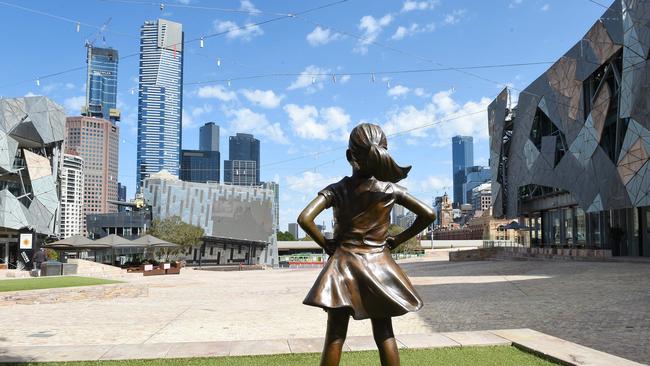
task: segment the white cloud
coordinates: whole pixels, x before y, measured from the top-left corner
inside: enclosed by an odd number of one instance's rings
[[[348,82],[351,78],[351,75],[342,75],[338,80],[339,83],[344,84]]]
[[[205,104],[203,106],[199,107],[192,108],[191,113],[193,117],[198,117],[207,113],[208,113],[212,112],[213,108],[212,106]]]
[[[454,25],[459,23],[466,13],[466,9],[457,9],[445,15],[444,22],[445,24],[450,25]]]
[[[253,3],[249,0],[241,0],[240,3],[240,10],[244,11],[249,12],[253,15],[256,15],[260,13],[259,9],[256,8]]]
[[[246,132],[253,133],[260,136],[266,137],[277,143],[283,144],[287,144],[288,140],[285,135],[279,123],[271,123],[267,118],[265,114],[255,112],[247,108],[239,108],[241,109],[225,110],[224,114],[230,118],[229,123],[232,130],[236,130],[238,132]]]
[[[393,87],[389,89],[388,88],[387,95],[393,97],[393,99],[397,99],[398,98],[406,95],[410,90],[409,88],[402,85],[397,85]]]
[[[310,195],[316,195],[317,192],[325,187],[329,184],[339,180],[343,177],[326,177],[319,173],[308,171],[296,176],[286,176],[285,179],[289,189],[298,193]]]
[[[382,31],[384,27],[388,26],[392,22],[393,18],[392,14],[387,14],[380,18],[377,19],[370,15],[363,16],[360,20],[358,27],[363,33],[362,36],[354,50],[356,52],[362,54],[366,54],[368,50],[368,46],[374,42]]]
[[[430,10],[435,8],[439,4],[439,0],[416,1],[410,0],[406,0],[403,4],[401,12],[406,12],[418,10]]]
[[[305,68],[296,79],[289,85],[288,90],[292,90],[306,88],[308,93],[312,93],[318,90],[323,89],[324,85],[327,75],[331,73],[331,69],[325,69],[314,65],[310,65]]]
[[[220,100],[226,102],[237,100],[236,92],[227,89],[222,85],[214,85],[212,86],[204,86],[199,88],[197,93],[198,97],[203,98],[211,98]]]
[[[36,94],[31,91],[30,91],[23,96],[25,97],[31,97],[39,95],[37,94]]]
[[[216,32],[224,32],[229,31],[226,34],[226,38],[231,39],[240,39],[243,41],[251,41],[254,37],[263,35],[265,33],[259,26],[252,23],[248,23],[240,26],[236,23],[232,21],[223,21],[215,20],[213,23],[213,27]]]
[[[264,108],[272,109],[278,107],[285,95],[279,95],[275,94],[272,90],[258,90],[260,89],[252,90],[244,89],[240,91],[249,101]]]
[[[315,47],[320,45],[324,45],[328,43],[340,39],[340,34],[333,32],[328,28],[324,29],[319,26],[317,26],[313,31],[306,36],[306,38],[310,45]]]
[[[178,3],[185,5],[187,5],[191,3],[191,0],[177,0]]]
[[[408,36],[412,36],[416,34],[423,33],[428,33],[433,31],[436,29],[436,25],[433,22],[426,25],[422,26],[416,23],[412,23],[408,28],[404,26],[399,26],[394,33],[391,38],[393,40],[400,40]]]
[[[74,96],[76,97],[71,97],[64,100],[64,105],[66,112],[67,115],[76,115],[80,114],[81,109],[85,104],[85,96]]]
[[[471,135],[478,139],[488,139],[487,118],[487,108],[492,98],[484,97],[477,101],[469,101],[462,104],[453,99],[451,90],[437,92],[431,98],[430,102],[420,109],[412,105],[404,106],[390,112],[383,127],[387,135],[405,131],[409,131],[406,136],[412,138],[426,138],[436,146],[444,146],[449,144],[453,135]]]
[[[185,108],[183,108],[182,113],[182,128],[185,129],[191,129],[197,127],[197,122],[196,122],[192,113],[188,113]]]
[[[75,87],[75,86],[73,83],[69,83],[69,82],[65,84],[65,88],[68,89],[74,89]]]
[[[524,1],[522,0],[514,0],[509,4],[509,8],[513,8],[519,5]]]
[[[550,10],[550,4],[547,3],[545,4],[541,7],[541,10],[546,12],[546,11]]]
[[[289,104],[284,106],[284,110],[288,115],[290,124],[295,134],[300,137],[306,139],[326,140],[330,139],[335,140],[346,140],[348,136],[348,127],[351,121],[351,117],[341,107],[330,107],[318,109],[312,105],[299,106],[295,104]]]
[[[423,88],[416,88],[412,90],[414,94],[415,95],[419,97],[428,97],[430,94]]]

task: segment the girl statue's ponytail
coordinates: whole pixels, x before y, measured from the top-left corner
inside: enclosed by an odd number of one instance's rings
[[[387,141],[386,136],[379,126],[374,124],[363,123],[355,127],[350,134],[349,149],[352,159],[351,164],[356,167],[370,174],[381,181],[386,181],[395,183],[405,178],[410,170],[411,166],[402,167],[397,164],[390,155],[387,149]]]

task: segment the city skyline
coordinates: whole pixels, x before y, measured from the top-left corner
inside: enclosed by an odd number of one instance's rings
[[[57,55],[46,64],[29,48],[22,60],[11,57],[0,60],[0,67],[13,71],[6,83],[19,83],[1,90],[2,96],[44,94],[63,105],[68,115],[78,115],[85,95],[85,69],[49,78],[38,78],[84,64],[86,57],[85,39],[98,30],[85,25],[101,25],[109,14],[114,17],[98,47],[112,47],[120,52],[118,107],[122,112],[119,180],[129,187],[129,195],[135,193],[136,171],[139,29],[145,20],[163,18],[181,23],[187,36],[183,56],[185,62],[182,149],[198,149],[198,127],[211,120],[221,125],[221,147],[237,132],[253,132],[262,142],[261,181],[280,181],[281,227],[294,220],[302,207],[320,189],[351,171],[344,157],[346,132],[356,123],[364,121],[379,123],[390,135],[414,127],[432,125],[389,137],[389,147],[398,162],[415,166],[403,183],[414,194],[427,202],[451,189],[451,135],[474,135],[477,166],[488,164],[486,106],[505,83],[521,89],[545,70],[549,64],[582,37],[603,9],[588,3],[514,1],[496,5],[479,3],[440,1],[430,8],[410,9],[402,2],[373,4],[372,8],[351,1],[312,13],[325,25],[321,27],[285,20],[235,31],[237,27],[264,21],[264,14],[197,11],[178,3],[161,11],[159,7],[105,2],[95,3],[57,2],[25,5],[48,13],[84,20],[79,33],[72,23],[6,6],[2,15],[6,31],[23,30],[7,41],[10,47],[18,47],[43,32],[57,40],[47,43],[38,51]],[[381,75],[380,71],[440,68],[435,63],[458,66],[540,63],[536,65],[479,69],[471,72],[496,83],[454,71]],[[278,4],[256,0],[251,4],[261,11],[296,11],[309,8],[306,4]],[[566,23],[562,29],[550,29],[540,37],[531,19]],[[298,73],[293,76],[238,80],[259,71]],[[505,56],[502,47],[504,39],[522,55],[516,61]],[[337,34],[335,28],[374,39],[378,45]],[[34,20],[29,28],[16,20],[26,17]],[[242,2],[230,1],[223,6],[241,8]],[[225,34],[200,40],[200,36],[220,32]],[[501,26],[487,28],[497,17]],[[404,50],[406,54],[390,51],[389,47]],[[474,61],[475,54],[482,54],[482,62]],[[318,221],[332,221],[326,214]],[[462,45],[451,41],[460,37]],[[357,71],[369,74],[348,75]],[[434,22],[436,27],[423,27]]]

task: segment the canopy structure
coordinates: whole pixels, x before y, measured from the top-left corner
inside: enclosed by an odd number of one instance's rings
[[[109,244],[101,243],[97,241],[94,241],[81,235],[77,235],[64,239],[51,243],[45,244],[44,247],[47,248],[63,250],[74,250],[89,249],[93,250],[100,249],[106,249],[111,247]]]
[[[106,247],[117,248],[125,248],[142,247],[146,247],[146,245],[140,244],[130,240],[126,239],[115,234],[111,234],[107,236],[96,240],[95,243],[108,245]]]
[[[147,247],[156,248],[173,248],[180,246],[177,244],[171,243],[161,239],[155,237],[151,235],[145,235],[131,242],[143,245]]]

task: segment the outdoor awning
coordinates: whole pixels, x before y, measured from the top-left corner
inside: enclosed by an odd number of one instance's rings
[[[141,237],[132,241],[134,243],[148,247],[157,248],[171,248],[178,247],[178,244],[171,243],[161,239],[155,237],[151,235],[145,235]]]
[[[54,242],[43,245],[46,248],[65,250],[98,249],[103,249],[110,248],[110,245],[104,243],[100,243],[92,240],[81,235],[76,235],[71,237]]]
[[[108,247],[117,248],[123,248],[142,247],[146,247],[146,245],[136,243],[132,241],[119,236],[115,234],[111,234],[107,236],[96,240],[95,243],[108,245]]]

